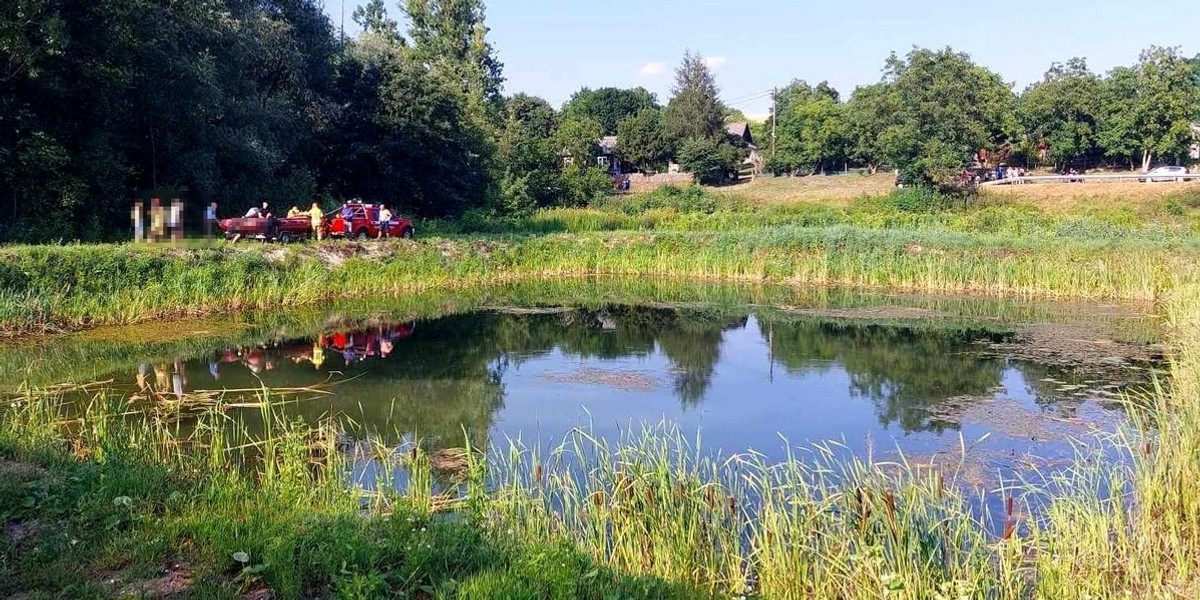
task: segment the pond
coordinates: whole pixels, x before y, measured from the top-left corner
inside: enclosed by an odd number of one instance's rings
[[[0,381],[10,391],[23,384],[100,381],[145,405],[223,393],[226,399],[254,398],[266,388],[294,414],[314,423],[333,414],[352,418],[356,434],[380,436],[391,443],[416,440],[432,447],[463,447],[465,434],[478,446],[518,439],[529,445],[552,445],[580,426],[608,439],[648,424],[671,423],[709,449],[726,454],[753,449],[771,458],[783,458],[787,448],[832,441],[852,452],[887,457],[902,452],[914,460],[972,450],[982,482],[987,473],[1070,458],[1073,442],[1120,423],[1119,393],[1145,382],[1157,358],[1155,318],[1137,307],[921,297],[780,288],[577,282],[557,290],[516,287],[415,298],[403,305],[353,304],[297,315],[247,315],[208,322],[162,323],[108,330],[9,348],[0,359]],[[240,416],[253,423],[262,413],[245,409]]]

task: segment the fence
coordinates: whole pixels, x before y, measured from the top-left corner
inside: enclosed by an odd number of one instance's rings
[[[1200,181],[1200,173],[1178,174],[1158,174],[1130,173],[1132,174],[1074,175],[1031,176],[1017,177],[981,182],[980,186],[996,186],[1016,184],[1060,182],[1066,183],[1079,182],[1106,181],[1170,182]]]

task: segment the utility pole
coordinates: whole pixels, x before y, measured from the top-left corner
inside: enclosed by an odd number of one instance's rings
[[[772,89],[772,109],[771,113],[772,117],[771,142],[771,146],[772,158],[774,158],[776,154],[776,137],[777,115],[777,87]]]
[[[341,0],[341,5],[340,24],[340,31],[341,43],[345,46],[345,0]]]

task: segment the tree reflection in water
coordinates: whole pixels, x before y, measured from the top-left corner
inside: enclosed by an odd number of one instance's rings
[[[465,431],[473,445],[485,445],[507,398],[506,386],[517,376],[512,370],[525,364],[556,365],[566,356],[573,362],[607,363],[618,369],[640,364],[670,365],[661,374],[671,385],[632,392],[631,403],[673,397],[680,414],[703,405],[738,405],[748,393],[769,399],[813,393],[805,380],[842,381],[846,403],[858,397],[870,401],[879,424],[909,432],[940,432],[958,427],[954,411],[943,410],[950,398],[957,409],[993,397],[1009,371],[1023,366],[985,353],[979,342],[1001,339],[1006,335],[969,327],[887,324],[788,316],[775,311],[713,308],[606,305],[586,308],[475,312],[414,323],[382,323],[350,330],[326,330],[305,339],[272,340],[221,349],[179,363],[180,380],[192,390],[328,387],[335,395],[306,400],[287,408],[312,423],[334,412],[352,417],[366,431],[391,440],[418,437],[438,446],[462,446]],[[718,366],[727,359],[739,365],[759,361],[758,353],[789,375],[769,382],[764,367],[761,379],[717,396],[712,392]],[[155,371],[119,374],[132,390],[142,389]],[[1044,379],[1048,371],[1038,366],[1030,373]],[[764,429],[777,425],[765,417]],[[175,356],[157,362],[171,364]]]

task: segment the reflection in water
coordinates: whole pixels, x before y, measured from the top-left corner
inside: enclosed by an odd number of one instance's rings
[[[986,353],[986,344],[1008,340],[1009,334],[929,322],[885,325],[797,316],[745,309],[645,307],[614,305],[600,308],[477,312],[415,323],[390,323],[322,331],[307,338],[273,340],[215,349],[205,354],[150,361],[112,377],[135,394],[163,399],[224,390],[323,388],[334,394],[305,400],[287,408],[312,422],[335,412],[349,415],[364,428],[392,439],[425,439],[438,446],[462,446],[464,434],[477,446],[505,436],[556,438],[590,419],[602,435],[632,421],[669,421],[704,430],[707,442],[730,451],[773,444],[780,433],[795,443],[843,438],[854,448],[873,440],[895,439],[917,451],[946,446],[937,439],[945,432],[965,431],[974,436],[1005,429],[970,420],[976,415],[1002,414],[996,403],[1018,403],[1029,420],[1044,414],[1071,415],[1092,390],[1113,384],[1099,381],[1073,386],[1045,383],[1081,380],[1070,372]]]

